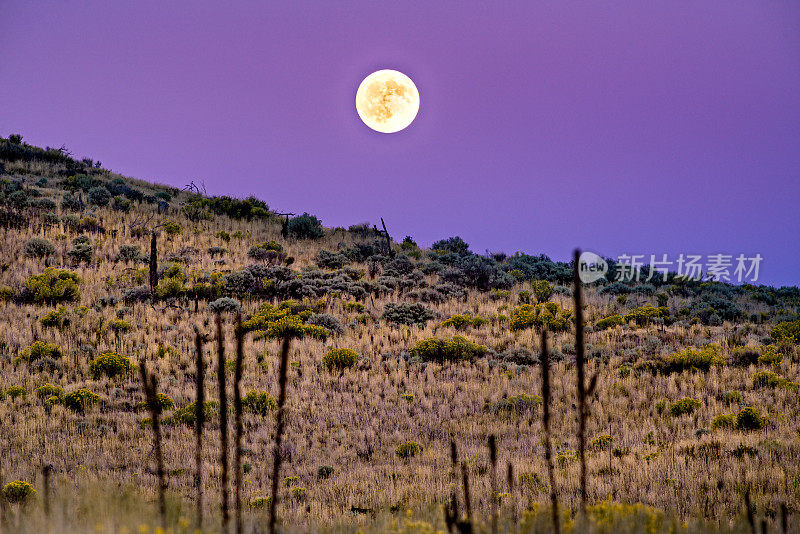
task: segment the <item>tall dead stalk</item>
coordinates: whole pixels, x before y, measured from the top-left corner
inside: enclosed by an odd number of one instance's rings
[[[234,469],[235,479],[235,514],[236,534],[242,534],[242,526],[241,500],[242,472],[241,462],[242,452],[242,436],[243,432],[242,413],[242,403],[240,385],[242,377],[243,367],[243,354],[244,332],[242,325],[241,314],[237,314],[235,336],[236,334],[236,362],[234,382],[234,403],[235,425]]]
[[[271,484],[272,484],[268,530],[269,534],[274,534],[275,530],[278,494],[278,482],[281,460],[281,444],[284,428],[284,407],[286,395],[286,391],[288,359],[290,344],[290,339],[288,336],[283,339],[280,356],[279,377],[279,393],[277,405],[276,422],[276,431]]]
[[[202,466],[203,462],[202,447],[203,430],[205,415],[204,407],[205,401],[204,381],[205,369],[203,353],[203,340],[197,327],[195,326],[196,373],[196,395],[195,418],[196,458],[195,456],[196,469],[195,478],[197,497],[197,528],[201,533],[203,528],[203,495]]]
[[[579,260],[581,251],[577,248],[574,252],[573,271],[573,289],[575,316],[575,340],[577,379],[578,413],[578,438],[580,461],[580,488],[581,494],[580,509],[581,517],[585,518],[587,499],[586,437],[586,422],[588,414],[588,400],[596,387],[598,375],[593,376],[588,386],[585,380],[585,368],[586,364],[585,353],[582,298],[582,282],[580,278],[580,269]]]
[[[550,489],[551,510],[553,523],[553,533],[560,534],[560,525],[558,508],[558,501],[556,487],[555,473],[552,455],[552,445],[550,425],[550,404],[551,400],[550,377],[550,363],[547,345],[547,330],[543,328],[541,342],[542,393],[542,420],[545,437],[545,456],[547,467]]]
[[[497,529],[498,512],[497,505],[498,498],[497,483],[497,457],[496,438],[492,433],[488,438],[488,445],[490,457],[491,469],[490,475],[491,499],[491,530],[492,534],[497,534]]]
[[[220,460],[222,469],[221,481],[222,532],[227,534],[229,530],[228,474],[228,411],[226,387],[226,366],[222,320],[220,314],[217,314],[216,320],[217,330],[218,352],[218,376],[219,398],[220,422],[221,450]]]
[[[154,445],[157,467],[157,475],[159,482],[159,508],[160,520],[162,527],[166,528],[166,495],[167,484],[164,467],[162,447],[162,439],[160,423],[160,415],[161,409],[158,401],[157,392],[157,379],[155,375],[149,374],[146,368],[146,362],[143,357],[140,361],[140,370],[142,385],[145,395],[147,405],[151,415],[154,438]]]

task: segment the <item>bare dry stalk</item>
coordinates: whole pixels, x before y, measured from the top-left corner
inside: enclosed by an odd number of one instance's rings
[[[751,534],[756,534],[756,527],[754,513],[750,496],[750,488],[748,487],[745,492],[744,499],[747,520],[751,530]]]
[[[550,424],[550,404],[551,400],[550,379],[550,363],[547,345],[547,333],[545,328],[542,332],[541,347],[542,387],[542,420],[545,437],[545,458],[547,465],[548,474],[550,489],[551,510],[553,522],[553,533],[560,534],[559,508],[556,487],[555,473],[552,455],[552,446]]]
[[[449,532],[455,532],[457,528],[459,519],[458,508],[458,498],[455,484],[452,484],[451,499],[450,504],[445,506],[445,521]],[[452,473],[451,473],[453,482],[457,479],[459,466],[458,461],[457,450],[455,442],[451,441],[450,447],[451,453]]]
[[[226,366],[222,320],[220,314],[217,314],[216,320],[217,330],[218,352],[218,377],[221,445],[221,453],[220,460],[222,469],[221,478],[221,482],[222,532],[227,534],[229,528],[228,479],[229,481],[228,464],[228,410],[226,388]]]
[[[160,408],[157,396],[157,378],[147,372],[145,358],[140,359],[140,370],[142,385],[151,417],[154,436],[154,444],[157,467],[157,475],[159,482],[159,510],[161,525],[166,528],[166,495],[167,484],[164,467],[162,447],[162,438],[160,424]]]
[[[274,534],[275,530],[277,506],[278,494],[278,482],[281,460],[281,444],[284,427],[284,408],[286,393],[288,359],[290,344],[290,339],[287,335],[283,340],[281,348],[279,372],[279,395],[277,404],[275,445],[273,457],[272,483],[268,531],[270,534]]]
[[[242,469],[241,465],[242,449],[242,436],[243,432],[242,413],[241,384],[243,365],[243,354],[244,332],[242,325],[241,314],[237,314],[236,323],[236,362],[234,382],[234,397],[235,431],[234,465],[235,481],[235,526],[237,534],[242,534],[241,490],[242,484]]]
[[[488,445],[490,457],[491,469],[490,475],[491,503],[491,530],[492,534],[497,534],[497,523],[498,517],[497,502],[498,498],[497,485],[497,458],[496,439],[494,433],[488,436]]]
[[[197,529],[202,532],[203,524],[203,499],[202,466],[203,461],[202,450],[202,443],[204,420],[205,416],[204,407],[205,400],[204,381],[205,368],[203,354],[203,340],[198,328],[195,326],[196,374],[196,399],[195,422],[196,454],[195,460],[196,466],[195,480],[197,493]]]
[[[50,503],[50,476],[53,469],[52,465],[47,464],[42,467],[43,483],[43,489],[44,497],[43,495],[45,517],[50,518],[50,512],[51,508]]]
[[[586,423],[587,409],[586,404],[587,400],[585,378],[585,361],[582,298],[582,283],[579,276],[579,262],[580,252],[577,248],[574,253],[573,271],[575,327],[575,339],[577,382],[578,410],[578,440],[580,459],[580,490],[581,494],[580,507],[581,516],[585,517],[587,497],[586,442]]]
[[[472,514],[468,467],[466,462],[462,460],[461,464],[462,478],[464,494],[464,501],[466,517],[466,524],[461,525],[460,532],[472,532]]]

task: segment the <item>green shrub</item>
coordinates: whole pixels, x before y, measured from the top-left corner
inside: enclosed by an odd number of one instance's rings
[[[749,431],[762,429],[766,424],[766,418],[762,417],[758,409],[751,407],[744,407],[736,416],[735,425],[735,429]]]
[[[9,397],[14,400],[18,398],[22,398],[23,399],[27,397],[28,392],[23,386],[15,385],[10,387],[5,391],[5,395]]]
[[[481,317],[468,314],[458,314],[450,317],[441,323],[441,327],[452,327],[458,330],[464,330],[471,327],[476,328],[488,323],[488,320]]]
[[[299,339],[308,337],[324,340],[332,333],[327,329],[317,325],[306,324],[306,320],[313,314],[310,310],[298,311],[298,303],[294,301],[284,301],[277,306],[265,304],[249,319],[243,323],[243,328],[247,331],[258,331],[256,338],[263,337],[274,339],[281,339],[286,336]]]
[[[559,467],[564,468],[569,464],[578,460],[579,459],[579,455],[578,451],[568,450],[564,450],[566,451],[561,451],[556,454],[556,462]]]
[[[85,235],[80,235],[73,239],[73,247],[67,254],[74,264],[86,263],[89,264],[92,260],[94,250],[90,238]]]
[[[316,217],[307,213],[301,215],[290,219],[287,225],[288,234],[293,237],[300,239],[318,239],[324,237],[324,231],[320,220]]]
[[[80,299],[80,294],[79,287],[80,279],[78,275],[72,272],[49,267],[41,274],[37,275],[33,275],[26,280],[23,294],[23,298],[29,302],[53,304],[63,302],[76,301]]]
[[[521,414],[535,410],[542,402],[542,398],[537,395],[518,394],[504,398],[495,403],[487,403],[485,409],[492,412],[501,412]]]
[[[711,430],[717,429],[734,428],[735,424],[735,419],[734,415],[730,414],[721,414],[716,416],[712,419],[711,426]]]
[[[460,336],[454,336],[450,339],[442,339],[434,337],[426,338],[417,342],[415,346],[410,350],[410,354],[426,361],[433,361],[437,362],[471,360],[484,356],[490,351],[487,347],[472,342]]]
[[[741,401],[741,394],[737,391],[734,390],[726,392],[723,396],[723,401],[728,404],[737,403]]]
[[[246,394],[242,400],[242,405],[244,409],[252,413],[263,416],[267,416],[271,410],[277,409],[277,404],[271,396],[265,392],[261,391],[251,391]]]
[[[701,402],[699,400],[687,397],[685,397],[676,401],[670,405],[670,413],[674,416],[680,416],[687,415],[692,413],[701,406]]]
[[[50,311],[43,316],[40,320],[42,326],[47,327],[63,328],[69,324],[69,320],[67,318],[67,312],[64,306],[59,306],[58,308]]]
[[[644,325],[649,324],[652,320],[657,318],[664,319],[669,317],[669,309],[665,307],[656,307],[650,304],[646,304],[646,305],[636,308],[623,316],[624,320],[629,321],[633,321],[640,325]]]
[[[773,388],[786,386],[790,384],[786,379],[769,370],[757,371],[753,376],[753,388]]]
[[[603,434],[593,439],[589,446],[590,449],[597,451],[604,450],[608,450],[612,448],[613,444],[613,437],[608,434]]]
[[[396,448],[395,453],[398,457],[405,460],[413,457],[422,452],[423,448],[420,444],[414,441],[409,441],[402,444]]]
[[[330,477],[335,471],[335,470],[332,466],[325,465],[318,467],[317,476],[320,479],[326,479]]]
[[[599,320],[596,324],[596,328],[600,330],[604,330],[612,327],[621,326],[625,324],[625,320],[619,314],[615,314]]]
[[[728,361],[732,366],[739,367],[746,367],[757,364],[761,354],[759,347],[745,346],[743,347],[736,347],[732,350]]]
[[[41,399],[46,399],[50,397],[55,396],[60,398],[63,394],[62,387],[54,385],[47,383],[35,389],[37,396]]]
[[[122,319],[114,319],[109,321],[108,325],[110,329],[116,333],[124,333],[129,331],[133,328],[130,323]]]
[[[366,309],[366,307],[362,302],[348,301],[343,304],[346,310],[358,313],[363,313]]]
[[[24,255],[28,257],[37,258],[44,258],[53,255],[56,251],[55,247],[48,239],[37,237],[33,237],[26,242],[24,248]]]
[[[87,196],[89,203],[99,206],[107,206],[111,199],[111,196],[108,190],[104,187],[97,186],[90,189]]]
[[[160,392],[156,394],[156,407],[159,413],[172,409],[174,406],[174,402],[170,396],[164,393]],[[147,401],[144,401],[139,404],[140,408],[148,408]]]
[[[168,236],[174,236],[182,234],[183,230],[181,225],[179,223],[172,221],[166,221],[161,225]]]
[[[771,336],[773,340],[777,342],[783,340],[787,340],[793,343],[800,343],[800,319],[797,320],[782,322],[775,326],[771,331]]]
[[[414,395],[409,393],[404,393],[406,394],[401,394],[401,398],[405,400],[406,402],[411,403],[414,401],[415,397]]]
[[[549,301],[555,290],[554,285],[546,280],[533,280],[531,283],[531,289],[538,303],[543,303]]]
[[[95,404],[100,401],[100,396],[85,388],[81,388],[66,394],[63,399],[65,407],[66,407],[76,412],[83,413],[90,406]]]
[[[512,332],[520,331],[532,327],[540,328],[544,326],[551,332],[560,332],[569,330],[571,324],[572,312],[562,308],[556,303],[552,302],[546,302],[534,305],[528,304],[522,305],[512,310],[510,320],[509,327]]]
[[[665,374],[680,373],[686,371],[700,371],[705,372],[709,371],[712,365],[721,365],[725,362],[721,355],[721,351],[718,345],[709,345],[700,349],[689,347],[677,352],[665,356],[661,356],[638,363],[634,366],[634,370],[641,371],[645,370],[650,371],[654,374]]]
[[[385,307],[381,318],[390,323],[407,325],[410,326],[418,324],[423,325],[436,316],[431,310],[419,303],[388,303]]]
[[[165,417],[163,421],[166,425],[180,425],[190,426],[194,425],[196,420],[196,401],[183,408],[174,411],[169,417]],[[207,420],[217,413],[218,405],[217,401],[205,401],[203,404],[204,417]]]
[[[22,503],[36,494],[36,491],[31,484],[20,480],[16,480],[5,485],[2,492],[4,497],[7,502],[14,504]]]
[[[62,357],[62,349],[57,345],[53,343],[48,343],[40,340],[35,342],[27,348],[22,351],[16,361],[23,361],[32,362],[41,358],[45,358],[58,359]]]
[[[290,494],[293,499],[297,501],[303,501],[306,499],[307,493],[306,489],[302,487],[294,487],[290,490]]]
[[[783,355],[777,351],[775,345],[767,345],[762,348],[762,354],[758,357],[757,362],[760,365],[779,365],[783,359]]]
[[[752,456],[750,457],[758,456],[758,450],[754,447],[743,444],[739,444],[738,446],[731,450],[730,454],[736,458],[741,459],[745,456]]]
[[[270,495],[269,497],[257,497],[252,499],[249,504],[250,508],[257,509],[261,509],[269,507],[271,504],[272,499]]]
[[[322,365],[330,371],[336,370],[341,371],[354,366],[358,360],[358,356],[356,352],[350,349],[344,348],[338,349],[331,349],[322,357]]]
[[[94,379],[98,379],[104,376],[111,378],[127,375],[134,368],[129,358],[112,351],[109,351],[102,354],[90,362],[90,374]]]

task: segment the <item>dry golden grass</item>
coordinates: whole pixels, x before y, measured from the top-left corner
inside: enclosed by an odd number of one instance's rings
[[[439,513],[458,480],[451,474],[449,448],[453,440],[469,469],[474,511],[487,518],[491,507],[487,436],[497,436],[500,472],[510,463],[516,474],[535,473],[546,482],[540,411],[504,415],[485,410],[485,404],[518,394],[537,395],[541,390],[539,367],[501,368],[485,359],[462,364],[409,364],[403,354],[421,338],[460,333],[438,325],[442,319],[468,310],[491,321],[462,335],[498,351],[515,346],[538,350],[538,334],[531,330],[513,334],[498,317],[515,304],[519,284],[508,299],[492,300],[488,294],[470,291],[467,300],[429,306],[443,317],[423,327],[391,327],[379,319],[385,304],[404,300],[397,294],[365,300],[372,322],[360,325],[341,299],[328,298],[323,310],[339,317],[346,332],[325,342],[305,339],[291,345],[282,477],[296,476],[307,498],[296,501],[281,479],[280,520],[298,530],[340,525],[345,532],[366,525],[377,531],[391,529],[391,510],[408,510],[443,529]],[[141,423],[147,416],[137,373],[122,379],[91,379],[87,371],[92,356],[112,349],[137,361],[144,356],[160,387],[181,408],[195,400],[193,326],[213,338],[214,320],[201,302],[199,312],[148,304],[100,306],[97,301],[134,285],[122,275],[140,268],[112,261],[123,244],[138,244],[146,254],[150,237],[133,238],[129,226],[136,216],[101,208],[96,211],[107,234],[94,236],[95,260],[74,270],[81,276],[81,302],[66,307],[88,306],[84,316],[62,330],[41,327],[39,319],[53,307],[0,302],[0,387],[19,385],[29,390],[28,399],[0,400],[2,481],[27,480],[39,489],[42,464],[53,464],[56,493],[103,501],[120,488],[137,487],[137,497],[128,496],[117,512],[119,523],[136,529],[145,508],[153,525],[156,484],[151,430]],[[714,367],[708,372],[659,376],[619,373],[623,363],[705,341],[717,342],[726,355],[735,324],[718,326],[622,328],[586,334],[586,342],[605,356],[588,360],[588,375],[600,373],[587,424],[587,439],[609,433],[621,457],[604,450],[587,453],[589,502],[643,503],[678,517],[726,521],[741,514],[743,493],[749,486],[758,515],[777,518],[783,502],[792,510],[800,508],[799,393],[789,389],[753,389],[754,368]],[[199,251],[185,268],[190,273],[229,271],[246,266],[249,246],[269,240],[281,241],[297,269],[312,264],[319,249],[335,250],[359,239],[341,231],[317,241],[281,240],[280,224],[233,221],[224,217],[192,224],[173,208],[166,214],[155,214],[153,222],[169,219],[183,224],[184,235],[158,238],[160,259],[191,246]],[[562,333],[550,340],[568,356],[552,368],[552,434],[555,453],[576,450],[575,370],[569,353],[574,334]],[[37,222],[22,230],[1,229],[4,265],[0,285],[19,289],[28,276],[42,272],[45,262],[25,258],[22,248],[29,237],[42,236],[57,244],[57,263],[64,263],[73,234],[63,227],[43,228]],[[243,503],[269,495],[274,418],[244,413],[243,462],[245,466]],[[184,507],[172,506],[173,519],[192,517],[194,444],[192,427],[164,426],[164,453],[170,495]],[[277,398],[278,342],[245,338],[242,391],[263,390]],[[47,381],[69,390],[85,386],[101,396],[102,404],[81,415],[55,404],[49,412],[33,391]],[[758,407],[770,423],[757,432],[710,429],[712,417],[737,410],[722,400],[731,389],[741,393],[741,403]],[[501,475],[498,492],[511,494],[500,503],[501,523],[549,503],[548,487],[516,483],[513,491]],[[220,475],[218,417],[206,424],[204,485],[209,514],[218,507]],[[63,347],[63,373],[37,373],[13,359],[37,338]],[[559,501],[565,509],[576,510],[579,498],[579,462],[556,465]],[[331,347],[350,347],[363,357],[357,367],[340,374],[321,369],[320,358]],[[614,298],[588,291],[587,324],[620,309]],[[657,410],[658,401],[694,397],[703,405],[690,416],[675,417]],[[791,381],[800,378],[797,349],[774,370]],[[423,445],[423,453],[406,461],[395,456],[395,447],[411,439]],[[72,499],[58,511],[61,531],[77,530]],[[736,335],[756,345],[770,332],[766,326],[750,325]],[[85,517],[104,525],[98,532],[117,531],[108,512],[93,510]],[[45,519],[32,513],[29,522],[14,514],[19,532],[33,532]],[[119,311],[134,328],[117,335],[106,327]],[[226,265],[216,264],[205,251],[210,245],[229,248]],[[219,230],[243,232],[247,237],[223,243],[215,236]],[[206,399],[218,398],[216,373],[208,372]],[[215,343],[205,343],[207,370],[215,369]],[[730,453],[742,444],[755,448],[757,455],[738,458]],[[226,325],[227,355],[235,354],[231,316]],[[375,520],[351,514],[353,506],[379,511]],[[16,164],[37,175],[51,175],[52,167]],[[336,469],[331,478],[319,479],[316,470],[326,464]],[[158,345],[174,346],[177,352],[156,359]],[[257,309],[261,302],[243,302],[245,317]],[[248,511],[247,523],[259,520],[266,512]],[[570,298],[557,295],[552,300],[571,309]],[[102,486],[103,492],[90,498],[81,492]],[[676,296],[669,307],[679,309],[686,303]],[[150,206],[135,206],[137,212],[153,211]]]

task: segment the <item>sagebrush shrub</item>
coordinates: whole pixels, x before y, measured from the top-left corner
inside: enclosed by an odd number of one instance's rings
[[[23,399],[27,397],[28,391],[23,387],[18,385],[14,385],[6,389],[5,395],[13,399],[21,398]]]
[[[336,370],[341,371],[354,366],[358,360],[358,356],[356,352],[350,349],[344,348],[338,349],[331,349],[324,355],[321,362],[324,367],[330,371]]]
[[[544,326],[551,332],[560,332],[569,330],[571,326],[572,311],[561,308],[557,303],[551,302],[547,302],[534,305],[528,304],[522,305],[512,310],[511,313],[509,326],[510,330],[515,332],[534,327],[540,328]]]
[[[124,376],[132,371],[133,366],[129,358],[112,351],[109,351],[102,354],[95,359],[91,361],[89,366],[90,374],[94,379],[98,379],[104,376],[111,378],[115,378],[120,376]]]
[[[617,314],[612,315],[604,318],[596,322],[596,328],[600,330],[604,330],[606,329],[624,325],[625,321],[621,315]]]
[[[65,407],[74,411],[82,413],[89,407],[100,401],[100,397],[87,388],[81,388],[66,394],[63,399]]]
[[[338,318],[331,314],[325,313],[314,313],[307,319],[306,323],[310,325],[316,325],[324,328],[335,334],[339,334],[340,335],[344,333],[344,328]]]
[[[60,306],[56,309],[52,310],[47,313],[39,320],[43,327],[50,327],[63,328],[69,324],[69,321],[67,317],[67,311],[64,306]]]
[[[276,409],[277,405],[274,399],[267,393],[263,391],[249,391],[242,399],[242,405],[244,409],[252,413],[263,416],[268,415],[270,411]]]
[[[735,419],[734,415],[728,414],[719,414],[712,419],[711,426],[711,430],[720,429],[733,428],[735,424]]]
[[[37,258],[44,258],[53,255],[56,250],[55,246],[47,239],[38,237],[33,237],[26,242],[24,248],[24,255],[28,257]]]
[[[410,326],[418,324],[423,325],[428,321],[435,318],[435,314],[431,310],[419,303],[388,303],[384,308],[382,319],[390,323],[407,325]]]
[[[423,448],[420,444],[414,441],[409,441],[400,445],[396,448],[395,453],[399,458],[404,459],[409,459],[417,455],[422,452]]]
[[[35,495],[36,491],[30,483],[20,480],[16,480],[5,485],[2,492],[4,499],[8,502],[14,504],[22,503],[29,498]]]
[[[745,407],[736,415],[735,426],[736,429],[749,431],[762,429],[766,424],[766,418],[762,417],[759,410],[753,407]]]
[[[44,272],[38,275],[33,275],[28,278],[25,283],[25,289],[23,292],[23,299],[31,302],[53,304],[64,302],[76,301],[80,299],[80,293],[79,288],[80,278],[77,274],[70,271],[56,269],[52,267],[48,267]]]
[[[674,416],[681,416],[691,414],[702,405],[700,401],[693,398],[685,397],[676,401],[670,405],[670,413]]]
[[[35,342],[21,352],[16,361],[22,361],[33,362],[41,358],[48,358],[57,359],[61,358],[63,353],[61,347],[53,343],[48,343],[40,340]]]
[[[47,383],[35,389],[37,396],[41,399],[46,399],[52,397],[52,396],[61,397],[63,393],[62,387]]]
[[[236,299],[228,297],[222,297],[209,303],[208,310],[213,313],[235,313],[242,310],[241,303]]]
[[[472,360],[486,355],[490,351],[487,347],[472,342],[460,336],[454,336],[450,339],[443,339],[431,337],[420,340],[416,344],[409,352],[413,356],[418,357],[426,361],[433,361],[441,363],[447,361],[455,362],[465,360]]]
[[[318,239],[324,237],[324,230],[320,220],[316,217],[307,213],[303,213],[302,215],[291,218],[287,225],[288,234],[293,237],[300,239]]]
[[[488,323],[488,320],[481,317],[467,314],[458,314],[450,317],[441,323],[441,326],[446,327],[452,327],[458,330],[463,330],[471,327],[476,328]]]

